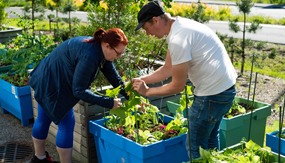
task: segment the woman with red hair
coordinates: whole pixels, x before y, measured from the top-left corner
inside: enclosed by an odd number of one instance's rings
[[[29,83],[35,92],[34,96],[38,103],[38,116],[34,124],[32,133],[34,145],[35,153],[30,163],[49,163],[53,161],[45,150],[45,141],[47,137],[50,124],[53,122],[58,126],[58,132],[56,138],[56,142],[57,150],[59,154],[61,163],[72,163],[73,132],[75,123],[73,107],[79,100],[94,104],[110,109],[117,109],[121,104],[120,99],[115,99],[103,96],[97,95],[88,90],[89,87],[97,75],[99,70],[101,71],[114,88],[120,85],[124,88],[124,84],[121,78],[118,74],[112,61],[117,58],[121,57],[125,51],[128,41],[124,33],[121,29],[117,28],[110,29],[106,31],[100,28],[95,32],[93,37],[79,36],[81,37],[75,37],[65,41],[52,51],[47,57],[42,60],[30,74],[31,77]],[[120,93],[128,98],[123,88]]]

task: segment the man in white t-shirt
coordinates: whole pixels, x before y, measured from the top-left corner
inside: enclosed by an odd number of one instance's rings
[[[144,96],[164,96],[178,93],[183,91],[188,75],[188,77],[195,87],[194,94],[194,101],[189,111],[189,119],[191,146],[191,156],[195,159],[200,157],[199,150],[199,146],[205,149],[219,149],[219,128],[223,115],[227,113],[232,105],[236,92],[235,84],[237,75],[223,44],[215,33],[207,26],[193,20],[179,17],[170,17],[165,11],[160,2],[156,1],[152,1],[142,7],[138,14],[138,20],[139,24],[135,30],[142,28],[145,30],[147,35],[153,35],[158,38],[162,38],[167,35],[166,39],[168,43],[168,49],[164,65],[151,74],[137,78],[132,79],[134,89]],[[172,75],[172,82],[159,87],[150,88],[145,84],[155,83],[164,80]],[[189,151],[188,143],[185,144],[188,151]]]

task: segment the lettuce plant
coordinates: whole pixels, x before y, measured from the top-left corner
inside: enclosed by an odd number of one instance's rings
[[[150,144],[159,141],[174,137],[187,132],[188,130],[186,126],[187,122],[184,117],[176,117],[168,124],[164,123],[163,119],[164,115],[160,116],[159,114],[159,109],[155,106],[151,105],[148,100],[142,97],[138,92],[133,90],[131,82],[126,85],[125,90],[129,96],[129,100],[124,101],[122,105],[119,108],[110,110],[110,116],[108,116],[105,125],[107,128],[123,136],[125,136],[138,143],[144,145]],[[120,89],[119,87],[112,90],[107,90],[105,94],[111,97],[117,98]]]

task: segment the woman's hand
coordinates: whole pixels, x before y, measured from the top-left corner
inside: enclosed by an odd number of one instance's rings
[[[121,100],[122,99],[114,99],[114,104],[112,109],[116,109],[120,107],[122,105]]]

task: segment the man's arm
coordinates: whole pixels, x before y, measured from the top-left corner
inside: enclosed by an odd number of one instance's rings
[[[155,80],[153,79],[157,79],[160,77],[156,77],[154,73],[148,76],[142,77],[141,79],[143,80],[136,79],[138,80],[133,80],[133,86],[134,90],[138,91],[141,95],[146,96],[165,96],[175,94],[180,92],[183,91],[184,87],[186,83],[188,70],[188,61],[177,65],[171,66],[171,60],[170,55],[168,52],[165,64],[167,68],[169,63],[170,63],[170,74],[172,74],[172,81],[168,84],[166,84],[160,87],[156,87],[150,88],[146,86],[147,83],[152,82]],[[167,69],[162,69],[159,71],[155,71],[158,72],[165,72],[163,71]]]
[[[184,90],[184,87],[186,83],[187,78],[188,66],[188,62],[184,62],[186,63],[180,63],[182,64],[172,66],[172,81],[168,84],[158,87],[148,88],[145,94],[145,96],[165,96],[175,94],[180,92]]]
[[[140,77],[143,81],[145,81],[146,84],[150,84],[159,82],[164,80],[170,77],[171,76],[172,66],[170,54],[169,50],[168,49],[166,57],[165,64],[159,68],[151,74]]]

